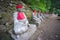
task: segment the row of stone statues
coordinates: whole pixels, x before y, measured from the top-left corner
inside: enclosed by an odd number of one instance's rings
[[[11,30],[8,32],[10,33],[12,38],[15,40],[28,40],[30,38],[28,37],[32,37],[30,36],[35,32],[37,28],[36,29],[36,25],[30,24],[29,23],[29,22],[25,14],[22,10],[23,6],[20,4],[19,3],[16,7],[17,11],[13,13],[14,23],[13,31]],[[32,14],[33,21],[34,19],[36,24],[37,23],[40,24],[41,22],[42,21],[43,21],[44,16],[43,16],[42,12],[41,14],[39,10],[37,14],[36,10],[34,10]],[[14,30],[14,34],[13,32]]]
[[[32,14],[32,17],[34,21],[35,19],[35,23],[40,24],[43,20],[45,17],[44,16],[39,10],[37,13],[35,9]]]

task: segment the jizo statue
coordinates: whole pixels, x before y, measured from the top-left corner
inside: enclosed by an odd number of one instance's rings
[[[37,17],[37,13],[35,9],[32,14],[33,20],[35,20],[36,23],[40,24],[41,21],[40,18]]]
[[[13,12],[14,24],[14,30],[15,34],[19,34],[23,33],[28,30],[28,24],[29,24],[26,16],[22,10],[23,6],[20,4],[19,3],[16,7],[17,10],[14,14]]]

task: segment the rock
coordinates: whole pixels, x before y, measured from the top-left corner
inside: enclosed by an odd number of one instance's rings
[[[4,25],[0,25],[0,31],[4,31],[5,30],[5,26]]]
[[[59,35],[55,35],[57,39],[58,36]]]
[[[2,1],[4,0],[0,0]]]
[[[5,25],[8,26],[9,26],[9,25],[8,21]]]
[[[10,6],[13,6],[12,3],[9,3]]]
[[[29,30],[26,32],[20,35],[17,35],[17,36],[13,34],[11,30],[8,32],[10,33],[12,38],[16,40],[21,40],[19,39],[24,40],[28,40],[35,32],[37,30],[36,25],[30,24]],[[29,36],[28,37],[28,35],[29,35]],[[17,38],[16,39],[16,37],[17,37]]]
[[[41,40],[40,35],[39,35],[37,39],[37,40]]]

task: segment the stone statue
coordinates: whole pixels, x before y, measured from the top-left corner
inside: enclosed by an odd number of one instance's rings
[[[23,8],[21,4],[18,4],[16,7],[17,11],[14,13],[13,14],[14,22],[14,26],[13,30],[10,30],[9,33],[10,33],[12,38],[15,40],[28,40],[33,34],[36,30],[37,29],[36,26],[37,25],[29,24],[28,20],[26,16],[22,10],[22,8]],[[14,30],[14,34],[13,32]]]
[[[19,34],[24,32],[28,30],[28,23],[29,25],[26,15],[25,16],[24,12],[22,12],[22,5],[20,4],[16,6],[17,11],[14,13],[13,12],[14,24],[14,32],[17,34]]]
[[[37,13],[35,9],[32,14],[33,21],[34,19],[36,24],[37,23],[40,24],[41,22],[40,18],[38,16],[37,18]]]
[[[39,11],[38,10],[37,17],[41,19],[42,22],[43,20],[43,14]]]

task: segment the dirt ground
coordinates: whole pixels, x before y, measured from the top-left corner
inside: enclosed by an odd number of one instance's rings
[[[33,36],[32,34],[32,37],[28,40],[60,40],[60,17],[55,17],[57,18],[53,17],[49,17],[51,18],[45,20],[45,22],[44,20],[38,28],[37,26],[37,30]]]

